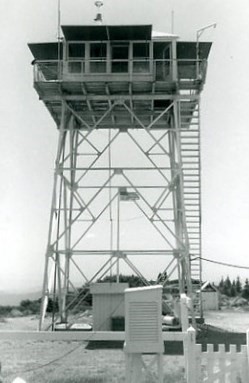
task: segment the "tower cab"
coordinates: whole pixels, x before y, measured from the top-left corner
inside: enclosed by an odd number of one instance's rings
[[[176,35],[154,32],[151,25],[127,25],[119,26],[94,25],[90,26],[62,26],[63,38],[62,42],[56,43],[48,43],[28,44],[35,58],[35,83],[59,81],[65,85],[65,91],[69,83],[106,83],[111,84],[118,83],[129,84],[133,83],[134,90],[138,92],[162,90],[159,85],[153,89],[152,83],[164,84],[163,91],[165,91],[165,84],[169,90],[190,89],[200,91],[205,80],[206,68],[206,63],[211,45],[210,43],[200,43],[198,54],[198,66],[197,61],[196,42],[179,42]],[[116,86],[114,90],[122,93],[125,89]]]

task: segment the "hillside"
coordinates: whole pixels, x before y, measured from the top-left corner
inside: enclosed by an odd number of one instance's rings
[[[41,297],[41,292],[20,292],[22,293],[14,292],[8,292],[0,291],[0,306],[8,306],[6,305],[14,306],[19,305],[22,300],[26,300],[27,299],[31,300],[35,300]]]

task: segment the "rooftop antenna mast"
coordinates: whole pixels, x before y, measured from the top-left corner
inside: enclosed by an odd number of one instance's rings
[[[59,42],[60,40],[60,28],[61,24],[60,26],[61,22],[61,0],[58,0],[57,7],[57,37]]]
[[[103,5],[104,4],[103,1],[99,0],[97,0],[96,2],[95,0],[95,5],[97,8],[97,13],[95,18],[94,21],[99,24],[102,24],[103,20],[102,13],[101,14],[100,9]]]

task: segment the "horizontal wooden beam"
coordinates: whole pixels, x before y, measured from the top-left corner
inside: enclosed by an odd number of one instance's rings
[[[49,95],[49,92],[44,91],[40,98],[45,102],[71,101],[110,101],[118,101],[122,102],[128,100],[132,97],[132,101],[142,101],[165,100],[175,100],[179,101],[183,100],[198,101],[200,95],[185,95],[149,94],[115,95],[95,95],[91,94],[85,95],[68,95],[64,94],[58,95]]]
[[[87,341],[125,341],[125,332],[111,331],[80,331],[72,330],[70,331],[0,331],[0,341],[24,341],[22,340],[31,341]],[[162,332],[163,341],[184,341],[187,335],[187,332],[169,332],[165,331],[167,332]]]

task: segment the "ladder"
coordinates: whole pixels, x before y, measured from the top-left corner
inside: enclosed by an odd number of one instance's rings
[[[199,103],[189,101],[181,102],[180,111],[180,135],[181,155],[183,175],[183,194],[185,209],[186,224],[187,228],[190,250],[190,268],[192,284],[194,313],[195,312],[195,317],[202,316],[201,298],[200,294],[201,284],[201,204],[201,190],[200,167],[200,134],[199,111]]]

